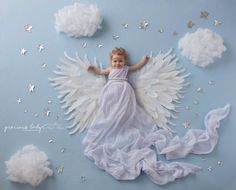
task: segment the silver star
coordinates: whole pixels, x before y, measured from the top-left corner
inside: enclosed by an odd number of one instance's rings
[[[196,112],[195,114],[195,118],[199,118],[200,114]]]
[[[162,29],[158,29],[159,34],[160,33],[163,33],[165,31]]]
[[[178,34],[175,30],[172,34],[173,36],[177,36]]]
[[[198,105],[199,103],[198,99],[197,101],[196,99],[193,103],[194,105]]]
[[[210,166],[206,169],[210,172],[212,172],[213,168],[214,167]]]
[[[65,152],[66,148],[62,147],[64,148],[61,148],[60,152],[63,153]]]
[[[38,44],[38,48],[37,46],[39,52],[42,52],[44,49],[44,45],[42,44]]]
[[[52,104],[52,101],[50,100],[48,100],[48,104]]]
[[[46,68],[47,66],[46,62],[45,64],[44,62],[41,66],[42,68]]]
[[[216,19],[214,21],[214,25],[217,26],[221,25],[222,23],[220,20]]]
[[[33,26],[28,24],[24,26],[25,30],[25,31],[30,32],[32,32]]]
[[[223,164],[223,161],[219,160],[218,162],[217,160],[217,164],[220,166],[224,165]]]
[[[114,35],[112,36],[113,40],[116,40],[120,38],[118,35]]]
[[[35,85],[29,84],[28,86],[28,90],[30,93],[34,92],[35,88]]]
[[[59,174],[63,173],[64,167],[63,165],[58,165],[56,168],[58,174]]]
[[[22,102],[21,98],[18,98],[17,101],[18,105],[19,104]]]
[[[197,92],[202,93],[203,91],[204,90],[200,87],[196,89]]]
[[[200,17],[206,19],[208,18],[209,14],[207,11],[201,11],[201,13]]]
[[[187,27],[190,28],[191,28],[195,25],[191,20],[187,22]]]
[[[185,108],[186,110],[190,110],[190,106],[186,106]]]
[[[213,80],[209,80],[208,83],[210,85],[214,85],[214,81]]]
[[[27,52],[27,50],[23,48],[21,50],[21,55],[25,55]]]
[[[53,139],[48,139],[50,140],[47,142],[52,143],[54,142]]]
[[[97,44],[98,49],[99,48],[102,48],[104,46],[101,44]]]
[[[183,126],[185,129],[190,128],[190,122],[188,121],[184,121]]]
[[[87,181],[86,177],[85,176],[81,176],[81,182],[83,182]]]
[[[44,111],[44,116],[45,114],[48,118],[50,116],[51,110],[50,112],[49,108],[45,108]]]
[[[87,43],[85,41],[82,45],[83,48],[86,48],[87,47]]]
[[[127,23],[123,23],[122,26],[125,28],[123,29],[128,29],[128,24]]]
[[[38,117],[39,115],[40,114],[36,113],[35,112],[34,117]]]
[[[149,25],[149,23],[145,21],[141,21],[139,24],[139,28],[142,29],[146,30]]]
[[[27,113],[29,111],[26,109],[25,108],[24,113]]]

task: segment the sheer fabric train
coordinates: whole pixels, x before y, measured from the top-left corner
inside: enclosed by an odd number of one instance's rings
[[[127,80],[128,66],[125,66],[121,69],[113,69],[109,75],[109,79],[102,91],[98,101],[99,108],[96,116],[88,130],[86,135],[83,140],[83,144],[85,147],[84,153],[89,159],[93,160],[98,167],[104,170],[119,180],[132,180],[139,176],[142,171],[146,173],[154,183],[162,185],[200,170],[200,167],[188,163],[176,162],[167,163],[157,160],[156,152],[149,147],[152,145],[156,148],[158,153],[166,155],[166,159],[169,160],[186,157],[189,153],[200,154],[208,154],[213,150],[218,140],[218,134],[216,129],[220,126],[220,121],[226,117],[230,110],[230,105],[210,111],[205,117],[205,129],[189,129],[184,137],[180,138],[174,135],[168,130],[159,128],[145,111],[137,104],[134,91],[132,87]]]

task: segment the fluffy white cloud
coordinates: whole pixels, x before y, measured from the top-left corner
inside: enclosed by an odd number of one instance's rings
[[[15,154],[11,156],[9,160],[5,162],[7,170],[6,171],[8,177],[7,177],[10,181],[22,183],[28,183],[34,187],[40,184],[43,180],[49,176],[52,176],[53,172],[49,167],[50,163],[46,154],[33,145],[27,145],[22,148],[22,149],[18,150]]]
[[[193,64],[197,65],[201,67],[205,67],[210,64],[214,62],[215,57],[221,58],[223,52],[226,51],[226,47],[224,46],[222,37],[218,34],[209,29],[206,29],[198,28],[196,32],[190,33],[186,33],[185,36],[180,39],[178,43],[178,48],[182,49],[182,55],[185,56],[191,60]]]
[[[89,36],[89,37],[93,36],[96,31],[101,28],[102,18],[100,12],[100,11],[97,6],[92,4],[88,5],[83,4],[79,3],[75,3],[72,5],[66,6],[58,11],[55,15],[55,27],[58,32],[63,32],[67,34],[68,36],[73,37]]]

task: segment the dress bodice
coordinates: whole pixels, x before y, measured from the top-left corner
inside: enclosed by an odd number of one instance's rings
[[[120,69],[112,69],[112,70],[109,75],[108,78],[109,79],[120,79],[127,80],[128,68],[128,66],[126,65],[124,66]]]

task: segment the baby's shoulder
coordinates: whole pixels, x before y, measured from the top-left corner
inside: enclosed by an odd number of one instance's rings
[[[112,71],[112,67],[107,68],[105,69],[109,75]]]

